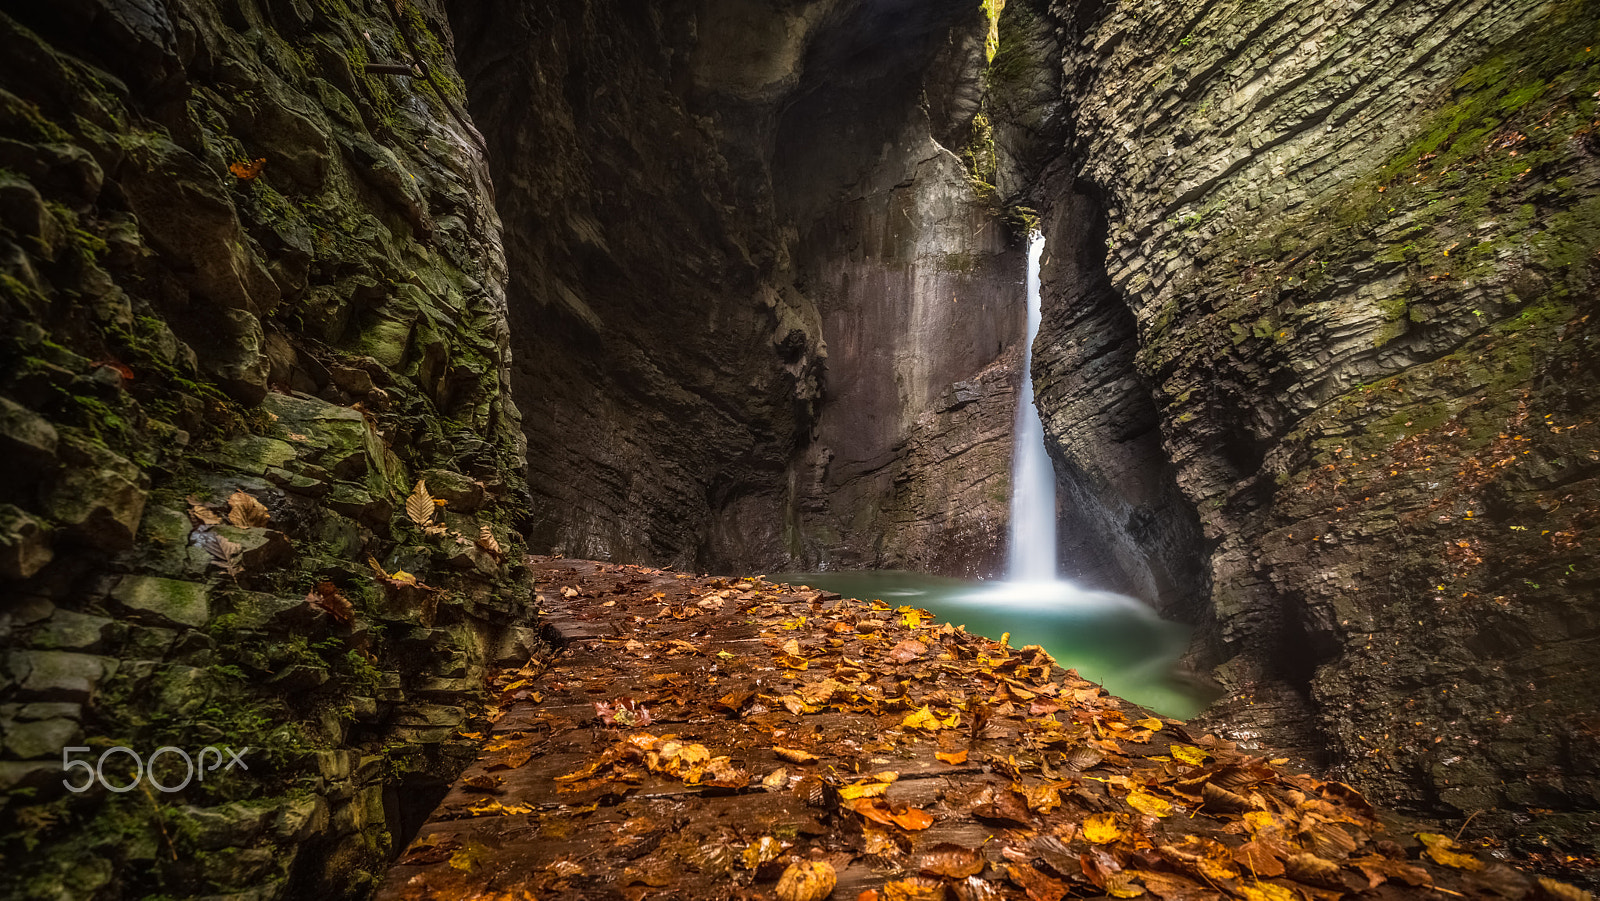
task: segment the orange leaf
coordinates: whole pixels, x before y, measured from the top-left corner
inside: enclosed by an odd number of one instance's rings
[[[251,161],[240,161],[230,164],[229,171],[237,178],[245,181],[252,180],[260,174],[265,162],[265,158],[258,158]]]

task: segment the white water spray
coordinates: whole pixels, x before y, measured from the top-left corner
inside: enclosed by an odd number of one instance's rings
[[[1032,348],[1040,325],[1040,267],[1044,246],[1044,236],[1036,233],[1031,237],[1028,256],[1027,287],[1027,332],[1023,363],[1023,378],[1014,433],[1014,450],[1007,578],[1011,582],[1045,583],[1054,581],[1057,577],[1055,476],[1045,448],[1042,423],[1035,405],[1031,369]]]

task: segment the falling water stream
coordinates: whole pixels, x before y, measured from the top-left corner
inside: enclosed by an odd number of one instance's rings
[[[1047,583],[1056,581],[1056,509],[1055,476],[1045,447],[1042,422],[1035,403],[1031,372],[1032,346],[1037,336],[1041,318],[1040,270],[1044,244],[1043,234],[1034,233],[1030,241],[1026,282],[1027,294],[1027,327],[1022,366],[1022,383],[1015,419],[1007,578],[1016,582]]]
[[[1163,714],[1186,719],[1202,710],[1212,694],[1181,673],[1176,662],[1188,645],[1189,629],[1160,619],[1149,606],[1133,598],[1109,592],[1087,590],[1057,577],[1055,476],[1047,453],[1031,380],[1031,349],[1040,324],[1040,269],[1045,239],[1036,233],[1030,241],[1027,277],[1028,325],[1022,384],[1016,418],[1006,580],[974,582],[903,571],[829,572],[772,575],[772,580],[813,586],[851,597],[925,609],[940,619],[993,639],[1009,632],[1012,646],[1040,644],[1062,665],[1104,685],[1111,692]]]

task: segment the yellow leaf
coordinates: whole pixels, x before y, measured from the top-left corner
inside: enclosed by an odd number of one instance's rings
[[[773,836],[763,836],[750,845],[742,852],[741,859],[746,868],[753,870],[762,864],[777,858],[782,853],[782,846]]]
[[[1083,823],[1083,835],[1086,840],[1096,844],[1108,844],[1120,840],[1123,836],[1123,832],[1114,814],[1108,813],[1099,813],[1086,818]]]
[[[943,725],[926,705],[904,718],[901,725],[906,728],[912,728],[933,731],[939,730]]]
[[[967,762],[969,752],[965,749],[953,752],[935,752],[935,758],[942,762],[953,765],[960,765]]]
[[[1416,833],[1416,837],[1425,845],[1427,854],[1437,863],[1458,869],[1475,870],[1480,869],[1485,865],[1474,856],[1461,852],[1455,842],[1450,838],[1442,835],[1430,833]]]
[[[389,576],[392,581],[410,584],[416,584],[417,580],[415,576],[403,570],[398,570]]]
[[[852,801],[864,798],[880,797],[886,793],[889,787],[889,783],[876,781],[870,781],[841,787],[838,791],[840,798],[845,801]]]
[[[1296,901],[1297,895],[1289,889],[1273,883],[1259,881],[1252,884],[1241,884],[1236,889],[1246,901]]]
[[[1134,722],[1134,725],[1140,728],[1149,730],[1153,732],[1161,729],[1163,725],[1159,719],[1152,717]]]
[[[1200,766],[1209,755],[1206,751],[1196,746],[1183,744],[1173,744],[1170,749],[1171,756],[1183,763]]]
[[[1134,898],[1146,894],[1146,889],[1132,882],[1133,873],[1126,871],[1107,874],[1105,890],[1109,896],[1122,899]]]
[[[777,756],[792,763],[802,764],[814,762],[818,759],[817,755],[798,749],[791,749],[774,746],[772,749]]]
[[[905,626],[909,629],[915,630],[921,626],[922,618],[919,612],[915,611],[910,611],[903,614],[902,621]]]
[[[1139,791],[1133,791],[1126,799],[1127,803],[1136,810],[1149,816],[1164,818],[1170,816],[1172,812],[1171,804],[1163,799],[1156,796]]]

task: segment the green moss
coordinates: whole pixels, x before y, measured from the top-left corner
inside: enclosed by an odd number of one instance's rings
[[[987,62],[993,61],[1000,47],[1000,37],[999,26],[1003,11],[1006,5],[1005,0],[981,0],[981,6],[988,21],[988,28],[985,40],[985,53]]]
[[[968,141],[962,150],[961,157],[969,180],[980,199],[992,202],[996,196],[995,182],[998,168],[998,158],[992,124],[986,114],[980,112],[973,120]]]

